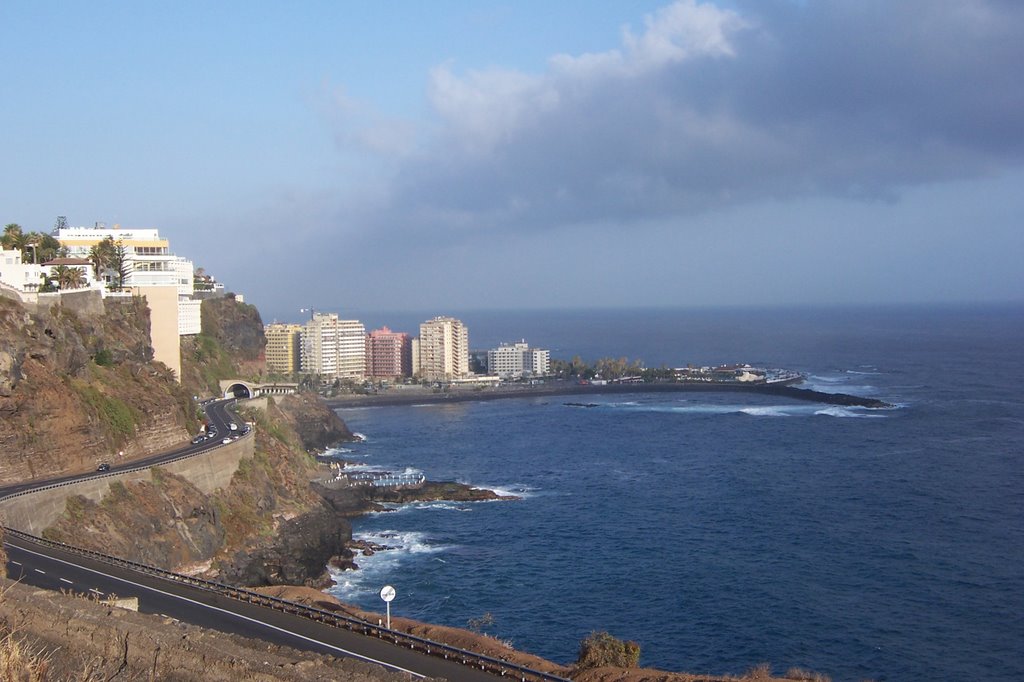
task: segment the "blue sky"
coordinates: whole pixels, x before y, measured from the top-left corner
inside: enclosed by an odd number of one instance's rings
[[[331,310],[437,310],[655,305],[697,306],[1012,301],[1024,299],[1024,78],[1024,4],[999,0],[830,1],[669,2],[196,3],[0,3],[0,212],[2,221],[47,231],[61,214],[73,225],[110,224],[160,228],[175,248],[255,303],[267,319],[297,319],[299,306]]]

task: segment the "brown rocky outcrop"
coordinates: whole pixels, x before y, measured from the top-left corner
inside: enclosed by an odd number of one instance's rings
[[[305,448],[312,451],[321,451],[342,442],[349,442],[356,439],[345,423],[319,396],[311,393],[299,393],[299,394],[279,396],[274,397],[274,402],[281,411],[285,420],[299,436]]]
[[[19,303],[0,298],[0,465],[0,484],[92,470],[99,461],[122,462],[156,452],[183,441],[196,423],[190,398],[163,364],[153,362],[148,339],[149,311],[142,298],[108,299],[104,302],[105,314],[81,316],[60,304],[32,313]]]

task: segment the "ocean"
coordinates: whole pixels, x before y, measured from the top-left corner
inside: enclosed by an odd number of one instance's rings
[[[816,670],[839,680],[1024,679],[1024,396],[1024,305],[802,309],[528,311],[462,313],[474,349],[523,338],[560,358],[639,357],[648,366],[745,362],[802,371],[813,388],[882,398],[897,407],[877,412],[741,394],[636,394],[586,398],[598,407],[574,408],[558,397],[428,406],[343,409],[338,414],[366,439],[339,454],[365,468],[422,472],[431,480],[455,480],[518,495],[514,502],[414,504],[354,520],[354,534],[396,548],[357,560],[362,569],[337,575],[333,595],[366,608],[384,611],[378,592],[385,583],[397,588],[391,613],[461,628],[489,613],[485,631],[526,651],[567,664],[576,658],[579,641],[595,630],[640,643],[642,665],[676,671],[735,675],[765,661],[779,674],[792,667]],[[400,331],[431,315],[385,322]]]

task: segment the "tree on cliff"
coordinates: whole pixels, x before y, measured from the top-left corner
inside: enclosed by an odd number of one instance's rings
[[[59,289],[64,290],[83,288],[86,284],[85,276],[81,269],[64,265],[56,265],[52,271],[52,277],[57,283]]]

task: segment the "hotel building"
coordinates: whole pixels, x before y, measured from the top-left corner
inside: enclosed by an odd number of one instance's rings
[[[510,378],[517,379],[526,376],[542,376],[548,374],[550,367],[550,353],[547,349],[530,348],[524,340],[513,344],[503,343],[487,352],[487,362],[488,372],[503,378]]]
[[[306,324],[302,334],[301,359],[301,371],[327,378],[345,378],[360,379],[366,376],[366,334],[364,325],[356,320],[342,320],[334,313],[314,313],[312,319]]]
[[[366,344],[367,376],[377,378],[409,377],[412,373],[412,345],[410,336],[406,333],[392,331],[386,327],[367,333]]]
[[[264,326],[264,331],[266,342],[265,354],[267,370],[272,373],[287,374],[293,374],[300,371],[301,347],[301,335],[304,328],[303,325],[297,324],[272,323]]]
[[[421,324],[418,346],[418,373],[422,378],[433,381],[446,381],[463,378],[469,376],[469,356],[468,329],[461,321],[450,317],[438,317]]]
[[[180,376],[180,336],[197,334],[201,331],[200,300],[192,300],[193,288],[193,263],[187,259],[176,256],[171,252],[168,240],[160,237],[157,228],[108,228],[100,222],[93,227],[65,227],[54,230],[53,235],[67,250],[70,257],[88,259],[91,248],[109,237],[125,250],[125,277],[121,285],[123,289],[146,298],[151,314],[151,341],[154,351],[154,358],[174,370],[176,376]],[[115,283],[116,274],[109,268],[99,275],[109,287]]]

